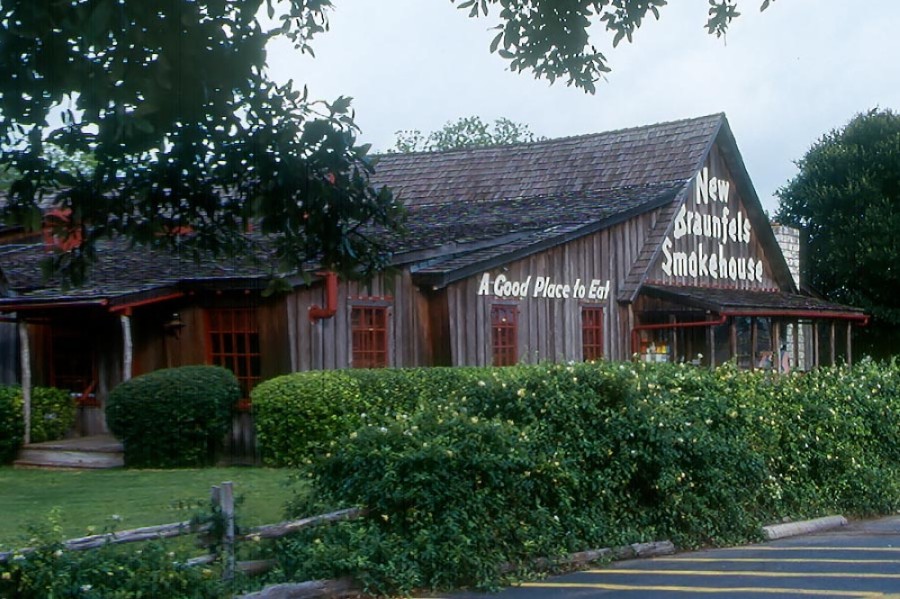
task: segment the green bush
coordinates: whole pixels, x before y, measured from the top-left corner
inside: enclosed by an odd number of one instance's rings
[[[306,462],[313,456],[329,447],[332,441],[354,429],[365,416],[357,382],[344,371],[321,371],[296,373],[268,380],[256,387],[251,395],[257,439],[263,459],[269,465],[298,465]]]
[[[835,513],[854,515],[894,512],[900,503],[900,367],[866,361],[857,365],[782,376],[761,372],[742,372],[729,365],[713,371],[686,366],[615,363],[521,366],[499,369],[459,369],[454,375],[437,373],[453,383],[429,395],[427,371],[408,371],[417,382],[398,380],[405,372],[365,373],[359,384],[387,408],[394,389],[404,410],[383,410],[381,420],[366,421],[321,452],[307,471],[314,489],[311,495],[333,507],[360,505],[369,508],[368,518],[302,534],[281,544],[280,569],[288,577],[305,578],[356,575],[376,593],[403,593],[422,587],[494,586],[501,580],[500,563],[528,565],[533,558],[640,541],[671,539],[680,547],[735,543],[758,538],[760,526],[786,517],[799,518]],[[300,498],[293,507],[298,516],[323,508]],[[428,401],[404,403],[417,394]]]
[[[0,563],[0,596],[24,599],[44,599],[48,597],[76,597],[86,599],[141,597],[176,597],[202,599],[210,599],[230,597],[227,586],[221,582],[216,566],[202,567],[189,567],[183,563],[190,557],[182,550],[172,551],[161,541],[152,541],[135,550],[108,545],[95,550],[78,552],[65,550],[61,543],[45,544],[33,553],[12,558],[9,562]]]
[[[31,442],[36,443],[63,438],[75,422],[76,406],[75,401],[68,392],[56,388],[34,387],[31,394],[32,415],[31,420]],[[23,441],[24,427],[24,419],[22,389],[18,386],[0,387],[0,464],[13,461]]]
[[[159,370],[134,378],[116,387],[108,397],[106,411],[107,423],[112,433],[124,443],[125,465],[137,467],[183,467],[208,465],[214,460],[216,451],[229,427],[232,409],[240,397],[240,390],[234,375],[226,369],[213,366],[187,366],[178,368]]]
[[[326,452],[343,438],[363,423],[375,424],[409,415],[422,405],[438,405],[487,371],[479,368],[421,368],[417,369],[387,369],[298,372],[266,381],[251,392],[257,438],[265,462],[270,465],[298,465],[308,462],[318,453]]]
[[[31,424],[31,442],[36,443],[61,439],[73,426],[77,410],[76,401],[68,391],[56,388],[34,387],[31,394],[32,415]]]
[[[20,390],[16,387],[8,386],[1,386],[0,391],[0,465],[10,462],[14,459],[23,440],[24,425]]]

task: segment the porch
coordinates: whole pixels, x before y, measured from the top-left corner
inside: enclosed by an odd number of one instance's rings
[[[15,467],[44,468],[63,468],[96,469],[115,468],[124,466],[124,452],[123,445],[111,435],[93,435],[47,442],[26,444],[20,450],[14,463]]]

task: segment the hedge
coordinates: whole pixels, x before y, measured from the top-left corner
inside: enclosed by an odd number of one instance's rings
[[[23,441],[24,422],[23,418],[21,396],[20,390],[16,387],[6,386],[0,386],[0,464],[10,463],[14,459]]]
[[[76,416],[76,400],[65,390],[47,387],[33,387],[31,393],[31,442],[38,443],[63,438],[72,427]],[[21,387],[15,386],[1,386],[0,391],[0,464],[11,462],[15,457],[23,441],[24,425],[23,400]]]
[[[67,390],[45,387],[33,387],[31,394],[32,415],[31,424],[31,442],[36,443],[61,439],[72,427],[75,421],[77,408],[75,399]]]
[[[686,366],[618,363],[524,366],[499,369],[462,369],[457,389],[445,389],[443,400],[421,402],[412,410],[384,416],[331,439],[305,471],[313,485],[315,502],[299,497],[294,506],[298,516],[327,507],[367,506],[368,518],[297,536],[280,544],[280,569],[287,578],[317,578],[355,574],[375,593],[407,593],[416,588],[491,587],[501,582],[500,563],[528,564],[532,558],[620,544],[669,538],[681,547],[737,543],[758,538],[760,526],[786,517],[801,518],[838,512],[853,515],[891,513],[900,506],[900,367],[867,363],[781,376],[726,367],[713,371]],[[396,399],[407,410],[409,395]],[[429,375],[414,371],[421,382]]]
[[[335,440],[344,437],[363,423],[378,423],[410,413],[420,406],[440,403],[486,370],[475,368],[423,368],[409,369],[348,370],[300,372],[271,379],[256,387],[251,394],[258,444],[265,463],[274,466],[298,465],[307,463],[319,453],[327,452]]]
[[[231,423],[231,412],[241,395],[238,383],[231,371],[215,366],[186,366],[177,368],[159,370],[134,378],[119,385],[109,395],[106,408],[107,423],[111,432],[123,442],[125,465],[136,467],[183,467],[208,465],[214,461],[216,453]]]

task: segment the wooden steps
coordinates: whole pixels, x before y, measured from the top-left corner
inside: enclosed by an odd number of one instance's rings
[[[108,435],[96,435],[98,436],[83,437],[26,445],[21,448],[14,463],[15,467],[42,468],[98,469],[122,467],[124,464],[123,445],[113,437]]]

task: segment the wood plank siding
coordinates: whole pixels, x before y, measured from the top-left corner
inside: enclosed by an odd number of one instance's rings
[[[629,350],[626,343],[629,327],[614,299],[632,264],[644,246],[648,233],[655,226],[660,210],[654,210],[604,230],[510,263],[489,273],[492,279],[501,272],[510,280],[524,280],[529,276],[550,276],[555,281],[573,283],[578,279],[589,285],[592,279],[611,282],[608,297],[604,302],[585,299],[552,299],[529,297],[518,299],[502,299],[478,294],[482,273],[448,285],[446,290],[449,313],[449,329],[456,332],[451,341],[452,364],[457,365],[490,365],[491,359],[490,309],[494,303],[515,303],[519,309],[518,330],[520,362],[565,361],[582,359],[582,335],[581,306],[601,306],[604,310],[603,330],[616,333],[603,335],[603,356],[613,360],[627,359]]]
[[[310,322],[309,311],[313,305],[324,306],[326,301],[324,286],[316,283],[310,288],[302,288],[287,296],[285,302],[287,321],[291,323],[288,342],[291,350],[287,353],[292,371],[352,367],[351,349],[350,314],[354,306],[381,305],[387,307],[388,327],[388,362],[390,366],[405,367],[429,365],[431,356],[442,352],[441,347],[446,335],[440,316],[443,310],[438,300],[443,294],[427,295],[413,284],[408,269],[393,277],[378,275],[369,284],[341,280],[338,285],[337,312],[334,317]],[[437,317],[435,326],[431,319],[432,313]]]

